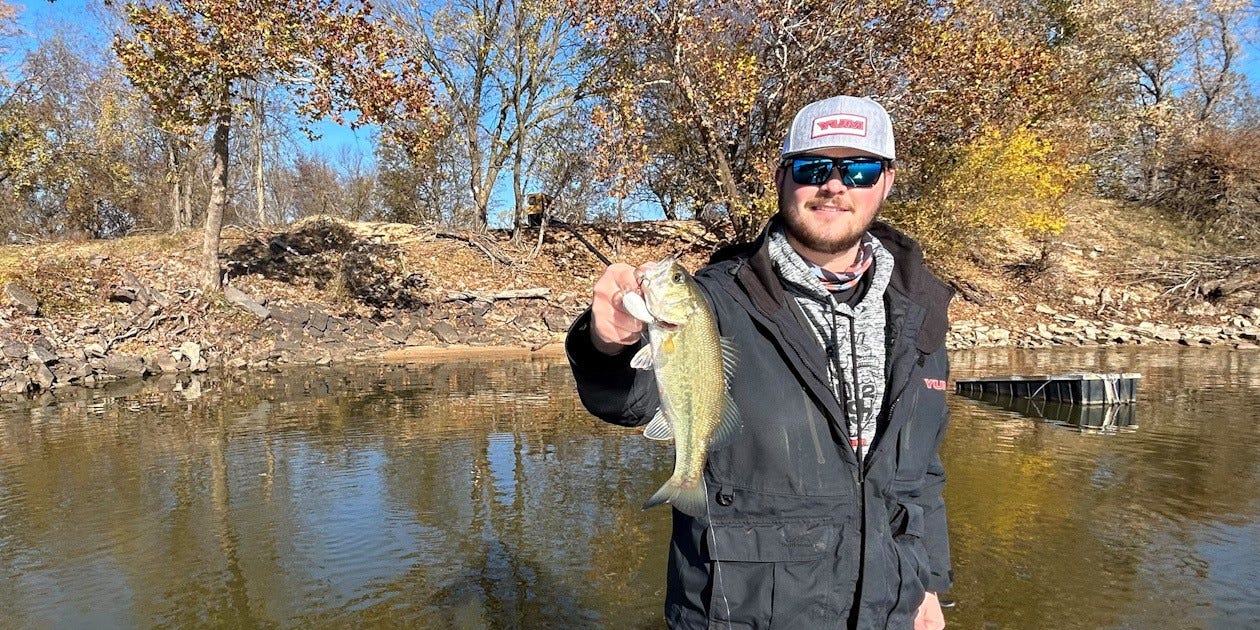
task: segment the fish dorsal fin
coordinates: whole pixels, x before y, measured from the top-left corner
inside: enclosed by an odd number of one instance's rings
[[[653,440],[669,440],[673,438],[672,426],[665,415],[663,409],[659,409],[653,419],[645,428],[643,433],[646,438]]]
[[[645,344],[634,356],[631,360],[630,365],[633,368],[643,370],[652,370],[654,366],[652,348],[650,344]]]
[[[738,363],[736,349],[732,339],[723,337],[720,341],[722,355],[725,390],[723,394],[723,407],[718,424],[709,440],[709,447],[713,449],[720,448],[729,442],[732,437],[739,433],[742,423],[739,412],[731,395],[730,386]]]

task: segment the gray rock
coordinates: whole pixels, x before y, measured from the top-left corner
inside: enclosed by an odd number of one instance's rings
[[[26,357],[29,350],[26,344],[19,342],[10,340],[4,342],[0,351],[5,356],[13,359]]]
[[[169,353],[165,352],[153,353],[146,361],[146,365],[152,370],[167,374],[179,373],[180,369],[182,363]]]
[[[123,355],[109,355],[104,358],[103,362],[105,371],[110,374],[120,376],[143,376],[146,370],[142,360],[138,357]]]
[[[353,335],[362,337],[371,335],[377,331],[378,327],[372,320],[366,319],[359,319],[351,329]]]
[[[316,310],[311,313],[308,322],[309,328],[322,332],[326,331],[329,323],[329,316],[322,311]]]
[[[458,332],[448,322],[440,321],[433,325],[430,330],[442,343],[449,344],[455,344],[460,343],[461,338]]]
[[[33,382],[42,390],[50,390],[56,381],[56,375],[45,365],[41,364],[37,368],[33,377]]]
[[[125,287],[119,287],[114,290],[109,297],[109,301],[129,304],[137,301],[137,294],[135,290]]]
[[[249,361],[241,357],[234,357],[228,360],[227,366],[234,369],[243,369],[249,365]]]
[[[197,343],[189,341],[185,341],[179,346],[179,351],[182,356],[187,359],[190,365],[195,364],[201,360],[201,346]]]
[[[224,289],[224,295],[228,302],[252,313],[261,319],[268,319],[270,316],[270,310],[251,297],[238,289],[229,285]]]
[[[1245,307],[1241,308],[1237,311],[1237,315],[1248,319],[1254,322],[1260,322],[1260,307],[1250,306],[1252,307]]]
[[[73,360],[66,363],[69,370],[69,379],[81,381],[94,373],[89,363]]]
[[[1057,314],[1056,310],[1044,304],[1038,303],[1035,307],[1035,311],[1038,313],[1052,315]]]
[[[123,288],[132,289],[139,300],[146,302],[150,301],[149,298],[147,288],[143,282],[129,270],[123,269],[120,273],[124,283]]]
[[[0,383],[0,393],[9,394],[24,394],[29,392],[31,388],[31,380],[27,375],[19,373],[10,380]]]
[[[414,330],[414,326],[408,325],[405,326],[396,324],[392,322],[389,322],[380,326],[379,331],[382,336],[391,341],[397,344],[404,344]]]
[[[40,345],[32,344],[28,358],[32,364],[45,365],[55,363],[59,360],[57,354],[46,348]]]
[[[1182,335],[1180,331],[1169,328],[1163,327],[1157,329],[1154,333],[1155,338],[1166,341],[1178,341],[1182,339]]]
[[[271,315],[275,320],[287,325],[300,327],[306,324],[312,314],[306,308],[288,308],[276,307],[271,310]]]
[[[5,284],[3,291],[9,303],[28,315],[35,316],[39,315],[40,305],[38,298],[26,288],[15,282],[9,282]]]
[[[548,309],[543,316],[543,320],[549,331],[556,333],[566,332],[571,324],[571,319],[566,312],[560,309]]]
[[[476,301],[471,305],[471,310],[473,314],[484,317],[493,307],[493,303],[488,301]]]
[[[535,326],[542,322],[542,318],[534,310],[524,310],[511,321],[511,325],[517,329],[521,330]]]
[[[88,358],[101,358],[105,356],[106,352],[103,346],[98,343],[89,343],[83,349]]]

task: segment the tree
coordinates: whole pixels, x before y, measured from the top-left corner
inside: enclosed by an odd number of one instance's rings
[[[269,4],[242,0],[146,0],[122,5],[132,32],[116,39],[113,47],[129,80],[146,94],[164,129],[191,135],[208,125],[212,128],[211,191],[206,213],[203,253],[203,286],[214,291],[222,286],[217,244],[227,202],[230,136],[234,118],[243,104],[242,84],[268,79],[286,87],[304,121],[315,121],[328,116],[340,123],[351,110],[359,112],[354,125],[402,120],[431,121],[431,87],[418,62],[405,54],[402,37],[373,17],[370,5],[360,0],[283,0]],[[423,126],[411,126],[402,142],[415,151],[425,150],[428,130]]]
[[[1020,112],[1019,124],[1046,111],[1059,89],[1050,72],[1055,58],[1036,13],[999,10],[978,0],[951,0],[933,3],[825,3],[814,0],[692,0],[662,4],[628,0],[596,1],[576,0],[577,11],[603,52],[602,103],[596,122],[606,142],[601,165],[622,195],[643,181],[693,206],[724,206],[740,236],[749,238],[776,207],[771,179],[781,142],[795,111],[810,101],[841,93],[877,97],[891,112],[899,128],[900,157],[913,160],[933,144],[964,141],[981,132],[991,120]],[[665,189],[656,180],[661,172],[675,174],[688,187]]]
[[[9,228],[45,236],[79,234],[101,237],[122,235],[134,227],[162,225],[157,202],[143,193],[160,183],[162,156],[159,137],[154,132],[140,95],[129,89],[116,69],[94,56],[100,52],[82,48],[65,35],[57,33],[26,54],[18,70],[20,81],[0,111],[0,177],[11,208]]]
[[[539,134],[544,126],[570,114],[581,95],[584,58],[578,49],[583,42],[562,0],[448,0],[436,3],[401,0],[391,9],[406,29],[424,63],[439,85],[443,108],[454,127],[460,153],[457,159],[465,165],[466,172],[450,183],[468,186],[477,226],[484,229],[489,223],[494,194],[508,170],[515,210],[513,224],[524,222],[526,166],[531,154],[541,148]]]

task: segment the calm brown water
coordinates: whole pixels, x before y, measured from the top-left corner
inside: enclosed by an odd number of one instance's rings
[[[673,454],[631,430],[600,424],[581,410],[563,362],[542,360],[322,370],[146,383],[31,402],[0,402],[0,628],[264,627],[579,628],[658,628],[660,622],[668,511],[638,508],[669,474]],[[1113,350],[968,352],[954,355],[954,377],[1084,370],[1143,372],[1134,426],[1101,432],[1025,417],[982,403],[952,396],[953,424],[944,449],[957,580],[949,623],[957,628],[1260,628],[1260,354],[1185,349]]]

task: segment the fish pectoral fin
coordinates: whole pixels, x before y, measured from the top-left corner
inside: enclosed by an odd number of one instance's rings
[[[656,319],[650,312],[642,296],[634,291],[628,291],[622,294],[621,300],[623,308],[631,315],[645,324],[655,323]]]
[[[736,347],[732,339],[724,337],[720,339],[722,353],[725,390],[723,394],[723,405],[718,424],[707,442],[710,449],[717,449],[726,445],[742,429],[742,420],[730,390],[730,384],[738,364]]]
[[[673,438],[672,427],[664,412],[661,408],[645,428],[643,433],[646,438],[653,440],[669,440]]]
[[[643,346],[634,356],[631,360],[630,365],[633,368],[643,370],[652,370],[654,366],[652,348],[649,344]]]
[[[719,342],[722,357],[724,382],[728,387],[738,366],[738,353],[737,348],[733,339],[729,337],[720,337]]]

